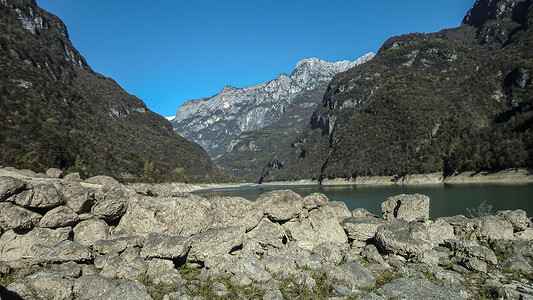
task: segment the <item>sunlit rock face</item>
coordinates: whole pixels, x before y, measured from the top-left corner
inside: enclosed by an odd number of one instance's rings
[[[299,94],[328,83],[336,73],[345,71],[355,66],[363,63],[373,58],[374,53],[368,53],[354,62],[342,61],[333,63],[313,58],[302,59],[290,75],[283,73],[275,79],[268,82],[242,88],[236,88],[228,85],[218,94],[211,97],[188,101],[179,108],[176,116],[172,123],[175,131],[188,139],[198,143],[214,158],[223,155],[227,150],[233,139],[243,132],[262,128],[278,120]]]

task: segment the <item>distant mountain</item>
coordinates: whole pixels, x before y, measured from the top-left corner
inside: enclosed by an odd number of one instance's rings
[[[264,171],[261,180],[289,180],[305,178],[346,178],[364,175],[400,175],[412,173],[442,172],[446,175],[463,171],[497,170],[516,167],[533,167],[533,100],[531,80],[533,75],[533,8],[531,0],[477,0],[459,27],[428,34],[411,34],[389,38],[372,60],[335,76],[329,85],[322,102],[314,112],[310,123],[299,136],[277,153]]]
[[[0,8],[0,164],[20,168],[28,168],[41,172],[53,166],[83,173],[87,176],[98,174],[106,174],[131,180],[152,181],[176,180],[181,181],[216,181],[227,180],[228,176],[217,168],[210,160],[207,154],[199,145],[188,141],[176,134],[167,120],[149,110],[141,100],[127,93],[112,79],[101,75],[93,71],[69,40],[66,27],[60,19],[39,7],[34,0],[1,0]]]
[[[198,143],[214,158],[219,157],[226,153],[234,141],[241,133],[266,127],[280,118],[291,106],[294,100],[303,93],[317,88],[328,83],[334,75],[371,59],[375,54],[370,53],[353,62],[345,61],[333,63],[313,58],[301,60],[290,75],[282,74],[275,79],[268,82],[242,88],[237,88],[227,85],[220,93],[209,98],[188,101],[179,107],[176,117],[172,122],[175,131],[186,138]]]

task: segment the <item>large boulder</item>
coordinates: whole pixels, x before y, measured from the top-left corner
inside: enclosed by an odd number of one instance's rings
[[[51,178],[61,178],[63,174],[63,171],[59,169],[55,168],[50,168],[44,173],[47,175]]]
[[[59,228],[54,230],[46,228],[41,228],[37,227],[26,233],[17,233],[12,230],[5,232],[0,238],[0,261],[13,261],[28,257],[32,257],[36,254],[32,247],[35,244],[47,245],[51,246],[55,245],[59,242],[68,239],[72,229],[68,227],[64,228]]]
[[[40,272],[17,280],[10,284],[7,288],[10,291],[17,293],[21,299],[55,299],[62,300],[73,299],[73,286],[74,280],[71,278],[58,275],[52,275],[42,272]]]
[[[455,238],[452,226],[442,221],[435,222],[429,221],[422,223],[414,221],[408,222],[401,219],[395,219],[378,228],[375,238],[377,246],[386,252],[393,253],[408,257],[412,255],[421,255],[426,251],[440,244],[443,244],[446,239],[451,239]]]
[[[311,250],[317,246],[325,242],[340,245],[347,244],[348,239],[344,230],[338,221],[336,214],[331,214],[325,205],[316,210],[312,210],[307,217],[302,217],[288,221],[282,225],[286,232],[288,239],[303,249]],[[352,214],[347,209],[348,214]]]
[[[304,200],[300,195],[290,190],[278,190],[264,193],[259,196],[255,203],[260,210],[263,211],[266,216],[273,221],[280,222],[286,221],[297,217],[301,214],[304,207]]]
[[[232,226],[243,226],[248,231],[255,227],[259,222],[263,216],[263,212],[257,208],[252,202],[244,198],[238,197],[216,197],[209,199],[212,208],[209,211],[205,220],[204,231],[209,229]]]
[[[152,258],[175,259],[181,258],[186,256],[188,252],[191,245],[191,240],[192,239],[177,235],[169,235],[163,234],[151,233],[146,239],[142,249],[141,256],[146,259],[147,258]]]
[[[329,281],[343,285],[350,289],[365,288],[371,287],[375,285],[376,279],[373,275],[371,271],[360,264],[356,262],[347,262],[336,267],[327,272],[327,277]]]
[[[435,284],[427,280],[413,277],[403,277],[401,278],[395,279],[384,285],[378,289],[378,292],[386,298],[383,299],[440,299],[444,300],[461,299],[465,299],[460,295],[452,292],[441,286]]]
[[[22,191],[21,193],[13,195],[13,196],[7,200],[14,202],[18,205],[23,207],[34,208],[52,208],[64,204],[66,200],[64,194],[53,184],[48,184],[42,183],[34,185],[31,189]]]
[[[191,237],[191,247],[187,256],[187,261],[198,262],[204,262],[208,259],[210,259],[230,253],[234,249],[242,245],[245,231],[243,227],[226,227],[222,228],[218,228],[209,230]]]
[[[5,200],[11,196],[22,191],[26,188],[26,182],[23,181],[19,179],[11,177],[6,177],[2,176],[1,178],[0,176],[0,202]]]
[[[386,221],[380,218],[373,217],[369,216],[363,217],[354,217],[346,218],[341,224],[350,239],[366,242],[374,237],[379,227],[380,226],[386,223]]]
[[[118,253],[123,251],[128,248],[135,247],[140,247],[144,244],[145,238],[144,236],[136,235],[125,234],[123,235],[113,235],[106,239],[102,239],[95,241],[92,247],[95,252],[101,254]]]
[[[94,191],[87,189],[83,189],[85,190],[78,191],[72,194],[67,198],[66,202],[66,206],[70,208],[78,214],[89,213],[96,200]]]
[[[314,209],[322,206],[329,202],[327,196],[321,193],[313,193],[304,197],[304,207],[308,210]]]
[[[454,251],[456,257],[470,258],[472,257],[480,259],[484,261],[489,262],[495,265],[499,262],[494,252],[490,249],[484,246],[479,245],[476,241],[469,240],[446,239],[444,245]]]
[[[131,299],[140,300],[152,300],[152,299],[146,290],[145,286],[139,282],[127,282],[109,291],[103,295],[101,299],[114,300],[127,300]]]
[[[498,211],[495,215],[502,217],[511,223],[513,227],[514,231],[525,231],[528,226],[528,219],[525,211],[518,209],[518,210],[511,211],[513,210]]]
[[[74,236],[74,241],[75,241],[87,247],[93,246],[97,240],[106,239],[110,236],[109,235],[110,229],[108,224],[104,221],[100,219],[90,219],[81,222],[73,228]]]
[[[286,237],[285,231],[282,226],[276,223],[271,222],[267,217],[264,217],[256,227],[250,231],[246,233],[243,246],[243,250],[244,252],[256,255],[262,255],[266,253],[269,249],[276,248],[280,248],[284,246],[283,241]]]
[[[419,194],[402,194],[397,196],[391,197],[381,204],[383,218],[387,220],[391,220],[396,218],[408,221],[423,221],[429,219],[429,208],[430,200],[428,196]]]
[[[103,296],[105,293],[115,288],[118,284],[114,281],[96,273],[97,274],[84,275],[76,279],[73,286],[73,291],[76,298],[80,300],[85,300],[104,299]]]
[[[201,232],[209,211],[210,203],[203,198],[192,195],[188,195],[184,197],[159,197],[156,202],[153,197],[137,197],[130,199],[128,211],[121,219],[116,230],[143,235],[147,235],[152,232],[155,233],[175,235],[190,236]]]
[[[120,185],[120,183],[112,177],[104,175],[98,175],[86,179],[85,182],[90,183],[104,185]]]
[[[6,231],[11,229],[16,230],[28,230],[38,225],[40,220],[43,217],[39,214],[31,211],[8,202],[3,202],[5,203],[0,203],[0,228]]]
[[[320,206],[319,210],[327,217],[336,218],[339,223],[343,221],[343,220],[352,216],[352,214],[348,209],[345,203],[340,201],[329,201],[329,202],[321,206]]]
[[[489,241],[502,239],[506,240],[510,240],[514,238],[513,226],[512,226],[511,222],[500,216],[491,215],[485,216],[476,220],[474,232],[475,236],[479,239]]]
[[[34,261],[37,263],[60,263],[70,261],[81,262],[85,262],[89,261],[94,258],[92,252],[86,247],[76,242],[68,240],[64,240],[51,247],[47,245],[36,244],[32,246],[31,251],[35,254]]]
[[[42,218],[39,223],[40,227],[52,228],[63,227],[69,226],[77,224],[80,220],[79,216],[71,209],[65,206],[59,206],[47,212]]]
[[[114,186],[105,186],[98,192],[96,196],[97,202],[92,208],[92,214],[96,217],[104,220],[109,222],[118,219],[124,215],[127,209],[129,200],[136,197],[136,194],[133,190],[127,189],[121,186]]]

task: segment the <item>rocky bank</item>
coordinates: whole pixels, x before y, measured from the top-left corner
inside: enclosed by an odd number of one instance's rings
[[[0,295],[2,299],[202,299],[223,298],[246,299],[392,299],[461,299],[478,298],[533,299],[533,226],[531,218],[522,210],[502,211],[472,219],[458,215],[429,221],[429,197],[422,195],[399,195],[382,202],[382,217],[373,215],[361,208],[350,212],[342,202],[329,201],[325,195],[316,193],[303,198],[289,190],[269,192],[261,195],[254,203],[242,198],[216,197],[208,199],[186,193],[157,194],[147,186],[141,189],[125,186],[108,177],[98,176],[81,182],[75,173],[61,178],[61,171],[52,169],[43,174],[0,167]]]

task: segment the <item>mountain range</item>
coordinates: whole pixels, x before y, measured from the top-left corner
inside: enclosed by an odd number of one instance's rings
[[[70,42],[66,26],[59,18],[37,6],[35,0],[1,0],[0,5],[0,98],[0,164],[20,168],[26,168],[41,172],[51,167],[80,172],[84,176],[107,174],[124,180],[157,181],[228,181],[230,177],[215,166],[207,154],[198,144],[188,141],[174,132],[169,122],[147,108],[143,101],[127,93],[112,79],[95,72]]]

